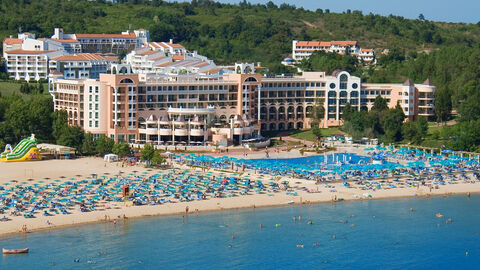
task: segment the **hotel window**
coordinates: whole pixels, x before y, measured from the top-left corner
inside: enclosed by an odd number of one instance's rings
[[[330,89],[335,89],[336,86],[335,83],[332,83],[329,85]]]
[[[89,118],[92,118],[92,112],[89,112]]]
[[[98,110],[99,106],[98,104],[95,104],[95,110]]]
[[[90,103],[93,99],[91,94],[89,97],[89,98]]]
[[[340,77],[340,89],[347,89],[348,78],[347,75],[343,74]]]
[[[98,121],[95,121],[95,127],[98,128],[99,126],[99,125]]]
[[[89,121],[89,127],[92,127],[92,121]]]
[[[89,104],[89,109],[92,110],[92,104]]]
[[[95,118],[98,119],[99,117],[99,113],[97,112],[95,112]]]

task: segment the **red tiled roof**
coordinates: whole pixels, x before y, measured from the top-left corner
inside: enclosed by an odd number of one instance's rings
[[[161,46],[159,43],[155,42],[149,42],[149,46],[150,45],[156,48],[160,48]]]
[[[357,41],[331,41],[332,46],[333,45],[346,46],[353,46],[357,44]]]
[[[314,47],[312,46],[321,47],[330,47],[331,45],[346,46],[353,46],[357,44],[357,41],[332,41],[328,42],[318,41],[298,41],[296,46],[299,47],[299,46],[306,47]]]
[[[149,55],[154,54],[159,52],[157,51],[145,51],[143,52],[138,53],[135,55]]]
[[[5,53],[10,54],[42,54],[52,52],[54,51],[43,51],[27,50],[23,50],[19,49],[21,50],[12,50]]]
[[[299,41],[298,43],[297,41],[297,46],[307,46],[307,47],[311,46],[328,47],[331,45],[330,42],[314,41]]]
[[[22,39],[10,38],[6,38],[3,40],[3,44],[4,43],[8,45],[17,44],[22,44],[23,42],[23,40]]]
[[[220,71],[222,68],[221,67],[217,67],[217,68],[212,69],[205,72],[205,73],[210,74],[216,73]]]
[[[80,38],[124,38],[131,39],[136,38],[136,37],[135,33],[130,33],[128,34],[75,34],[77,39]]]
[[[204,63],[201,63],[195,66],[198,67],[200,67],[198,68],[203,67],[208,65],[210,64],[206,62],[202,62]]]
[[[173,62],[167,62],[165,63],[163,63],[156,66],[160,67],[164,67],[174,64]]]
[[[173,55],[172,58],[174,60],[183,60],[186,58],[182,55]]]
[[[86,54],[81,54],[69,55],[61,56],[53,59],[51,60],[62,61],[82,61],[101,60],[107,60],[102,56],[97,54],[85,53]]]
[[[183,49],[184,48],[181,44],[167,43],[166,44],[174,48],[182,48]]]

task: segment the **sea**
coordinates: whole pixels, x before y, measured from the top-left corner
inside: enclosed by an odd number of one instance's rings
[[[0,239],[0,248],[30,248],[30,253],[23,255],[0,255],[0,269],[478,269],[480,264],[480,195],[457,195],[442,197],[389,199],[287,206],[210,212],[196,214],[129,219],[120,222],[115,226],[111,223],[100,223],[11,236]],[[436,213],[441,213],[443,217],[437,217]]]

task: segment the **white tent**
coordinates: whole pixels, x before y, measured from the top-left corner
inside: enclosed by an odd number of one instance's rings
[[[104,161],[111,162],[119,161],[118,160],[118,155],[114,154],[106,154],[104,157]]]

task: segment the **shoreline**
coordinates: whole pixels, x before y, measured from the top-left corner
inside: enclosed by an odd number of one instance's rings
[[[177,173],[189,171],[189,174],[208,174],[216,178],[230,176],[260,179],[264,182],[273,181],[280,183],[286,180],[297,195],[282,189],[277,192],[266,191],[261,194],[237,195],[226,198],[209,198],[205,200],[194,200],[187,202],[175,202],[156,205],[147,205],[137,206],[127,205],[123,202],[105,201],[99,202],[95,211],[87,212],[81,212],[78,205],[69,210],[70,214],[56,214],[52,216],[43,216],[41,211],[37,211],[34,218],[25,218],[21,216],[9,216],[7,212],[1,216],[8,216],[11,220],[0,223],[0,237],[4,238],[18,234],[27,236],[31,232],[50,231],[75,226],[99,223],[111,223],[116,218],[121,224],[123,215],[130,219],[164,216],[183,215],[187,206],[190,210],[189,215],[195,215],[195,210],[201,213],[225,210],[229,211],[241,209],[306,205],[312,204],[345,202],[369,200],[443,196],[480,193],[480,182],[476,181],[472,183],[459,180],[452,184],[440,185],[437,189],[430,186],[413,187],[402,184],[395,188],[370,189],[364,190],[362,185],[352,183],[351,187],[346,187],[340,182],[332,182],[316,184],[311,180],[300,179],[283,176],[262,175],[249,170],[242,172],[210,168],[198,168],[174,163],[170,169],[155,169],[138,166],[130,166],[124,167],[121,162],[111,163],[105,162],[100,158],[89,157],[72,160],[52,160],[25,162],[0,163],[0,185],[4,186],[6,190],[18,184],[35,185],[59,184],[66,181],[76,181],[84,179],[92,179],[90,175],[95,174],[99,177],[110,178],[115,175],[144,177],[153,174],[171,172],[174,178]],[[294,158],[303,157],[297,149],[289,152],[272,153],[270,158]],[[352,152],[358,154],[362,154],[360,149],[343,148],[335,153]],[[249,154],[249,158],[262,158],[264,153]],[[23,225],[27,226],[28,234],[21,231]],[[473,172],[464,172],[471,177]],[[334,201],[335,197],[342,200]]]
[[[438,189],[439,192],[417,195],[417,193],[397,195],[391,194],[386,196],[382,196],[369,198],[362,197],[356,198],[350,198],[336,201],[323,199],[289,203],[266,203],[235,206],[233,207],[225,207],[198,209],[198,213],[217,213],[223,211],[231,211],[260,208],[261,209],[281,207],[302,206],[330,203],[346,203],[363,201],[378,200],[403,199],[408,198],[428,198],[433,197],[462,195],[473,194],[480,194],[480,186],[477,184],[465,184],[468,185],[477,185],[477,190],[463,190],[454,192],[448,191],[442,192]],[[122,217],[108,220],[96,219],[92,219],[84,221],[68,223],[50,226],[49,225],[39,226],[29,229],[26,233],[18,230],[5,232],[0,232],[0,239],[22,235],[26,237],[31,233],[46,232],[52,232],[61,229],[66,229],[78,226],[83,226],[103,223],[108,224],[113,223],[113,220],[117,220],[120,224],[126,221]],[[185,210],[181,211],[180,209],[173,209],[173,211],[169,211],[162,213],[144,214],[129,216],[127,216],[126,220],[133,220],[151,218],[175,216],[185,215]],[[123,206],[132,209],[140,207],[153,208],[167,207],[169,205],[160,205],[156,206]],[[188,216],[196,215],[196,212],[189,212]],[[188,202],[175,203],[177,204],[188,205]],[[210,201],[214,199],[203,201],[199,201],[199,203]],[[302,200],[301,196],[294,197],[295,198]],[[77,213],[68,216],[74,217]],[[113,210],[124,210],[123,208]],[[224,199],[216,199],[219,200],[226,200]],[[104,213],[102,210],[100,213]]]

